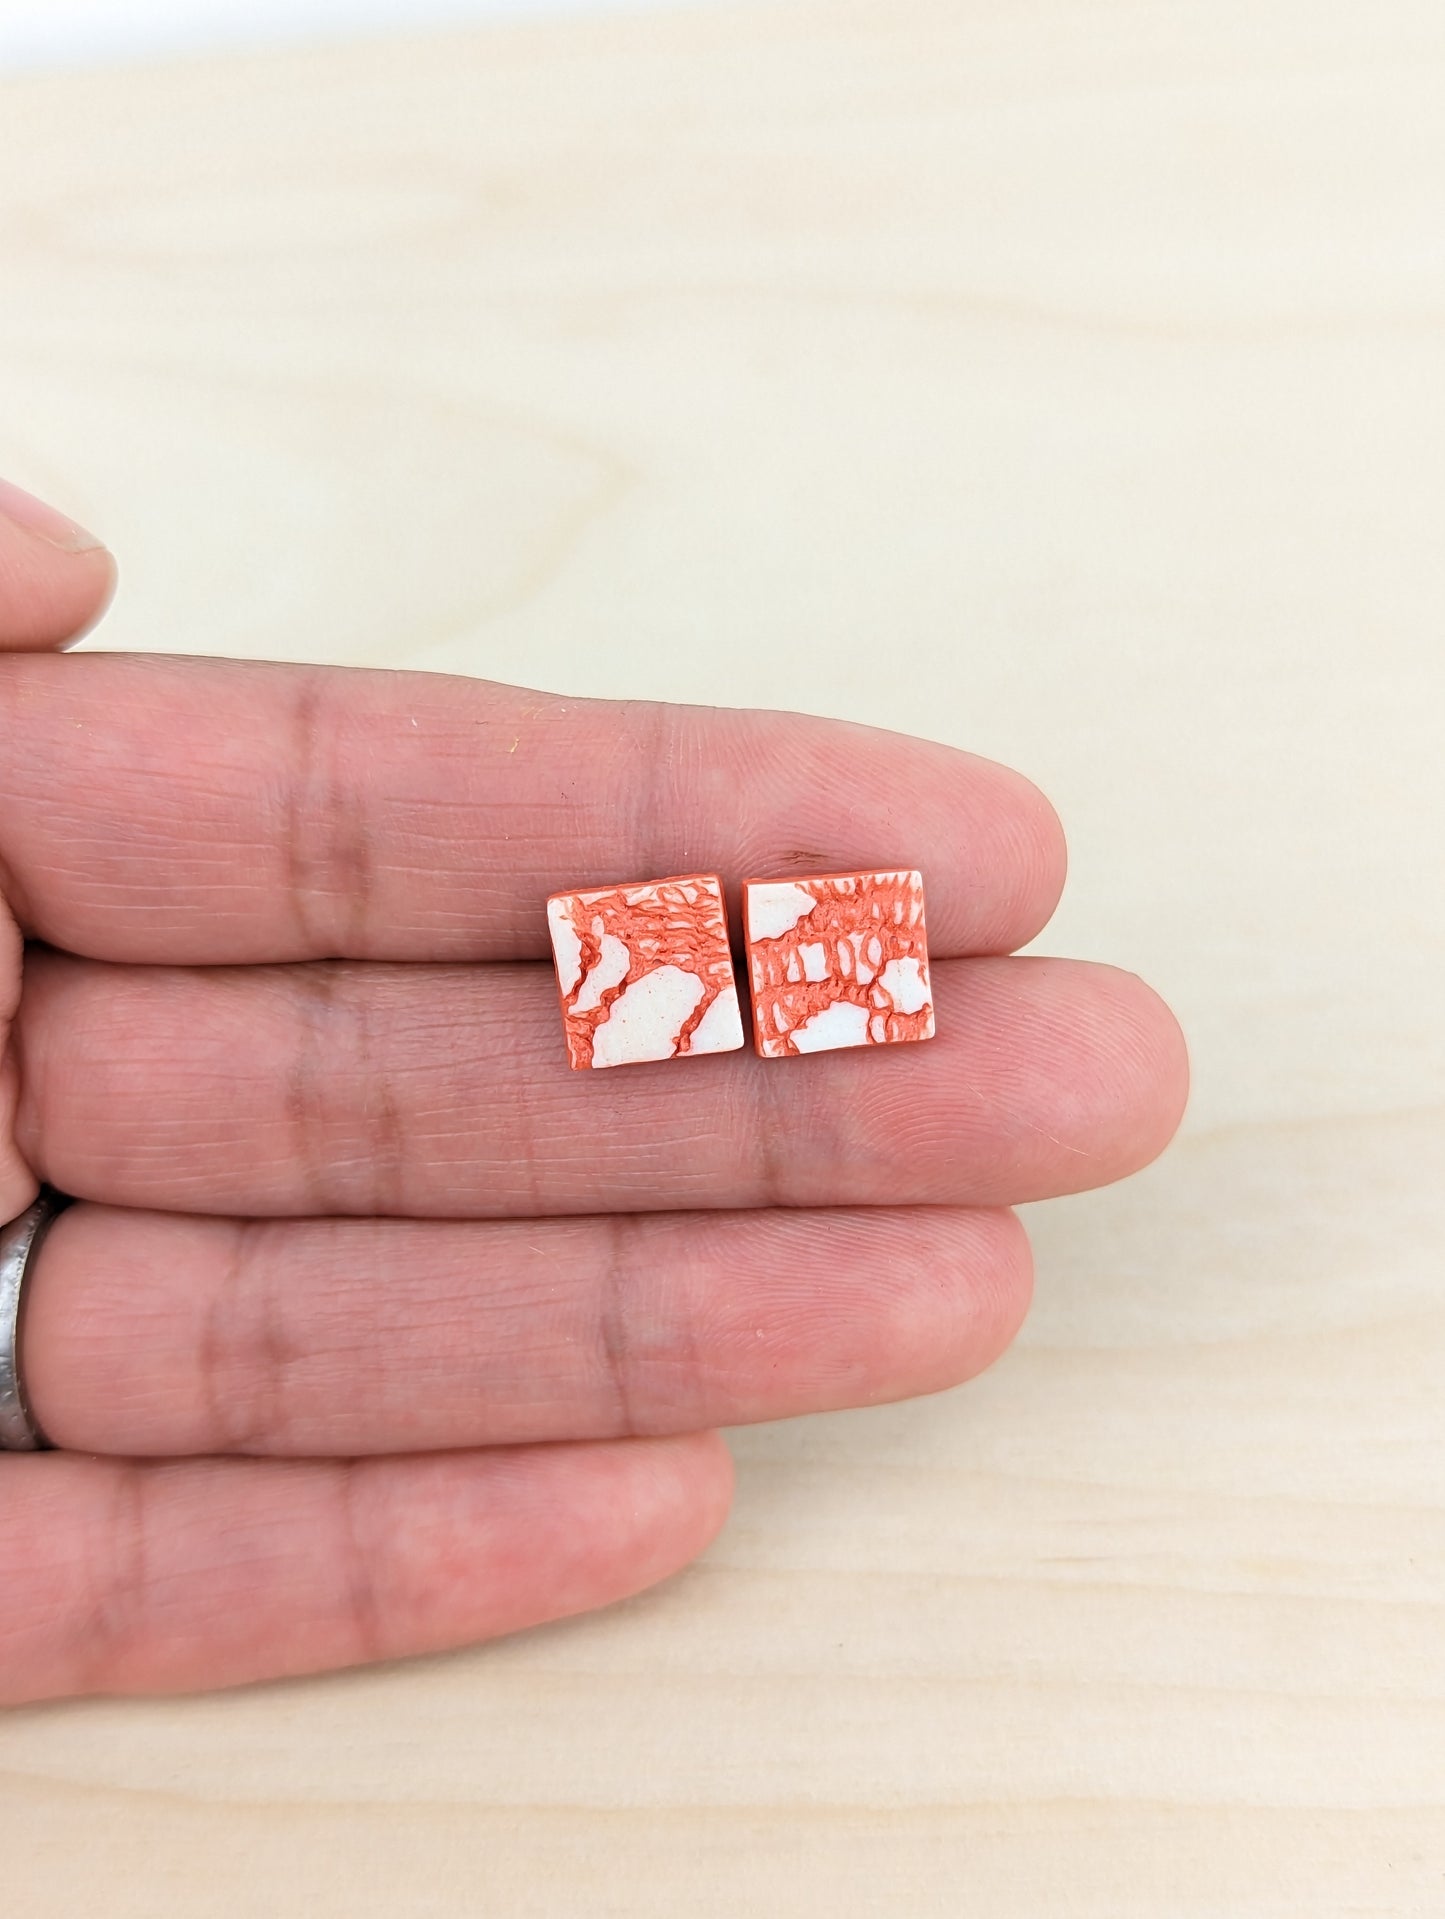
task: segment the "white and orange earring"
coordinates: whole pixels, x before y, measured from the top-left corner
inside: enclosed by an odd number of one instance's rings
[[[743,922],[755,1051],[766,1058],[922,1040],[935,1034],[921,874],[911,869],[879,870],[748,880],[742,886]],[[564,1030],[572,1067],[593,1068],[739,1050],[744,1044],[743,1022],[730,947],[722,881],[713,873],[555,893],[546,903]]]

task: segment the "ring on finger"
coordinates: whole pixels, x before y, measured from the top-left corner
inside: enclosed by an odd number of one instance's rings
[[[69,1201],[65,1196],[46,1188],[30,1208],[0,1230],[0,1450],[27,1451],[49,1449],[50,1445],[31,1413],[25,1393],[20,1357],[20,1337],[24,1288],[27,1276],[48,1230]]]

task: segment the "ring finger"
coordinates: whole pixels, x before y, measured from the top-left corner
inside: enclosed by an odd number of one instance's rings
[[[661,1435],[894,1399],[948,1387],[984,1368],[1008,1343],[1027,1309],[1031,1267],[1024,1233],[1008,1212],[941,1209],[681,1213],[482,1223],[329,1220],[255,1223],[80,1206],[56,1222],[28,1291],[24,1358],[32,1410],[50,1441],[72,1451],[138,1456],[219,1453],[355,1455],[547,1440]]]

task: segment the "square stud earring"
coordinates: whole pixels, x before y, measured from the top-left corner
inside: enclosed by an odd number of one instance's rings
[[[574,1069],[604,1067],[740,1049],[744,1043],[740,1006],[731,959],[722,885],[716,875],[693,875],[551,895],[546,904],[569,1058]]]
[[[881,870],[744,882],[743,890],[744,933],[751,988],[755,1048],[765,1058],[782,1058],[803,1053],[928,1039],[935,1030],[927,951],[922,880],[918,871]]]

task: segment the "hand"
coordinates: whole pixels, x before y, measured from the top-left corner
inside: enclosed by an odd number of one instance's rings
[[[59,1451],[0,1459],[1,1698],[210,1686],[452,1646],[603,1604],[669,1574],[706,1546],[729,1503],[729,1460],[712,1427],[938,1391],[986,1366],[1018,1328],[1030,1290],[1027,1247],[1007,1205],[1111,1181],[1149,1161],[1175,1129],[1187,1075],[1178,1028],[1132,976],[1070,961],[1006,957],[1048,920],[1063,878],[1063,840],[1048,804],[1013,772],[938,745],[795,715],[570,700],[449,677],[47,652],[93,617],[110,587],[106,556],[7,519],[0,507],[0,869],[0,1221],[18,1214],[44,1180],[79,1199],[54,1228],[28,1280],[23,1355],[34,1415]],[[544,895],[575,883],[714,868],[725,875],[847,868],[886,859],[916,863],[927,879],[939,1037],[923,1046],[767,1063],[747,1052],[587,1075],[567,1067],[545,938]]]

